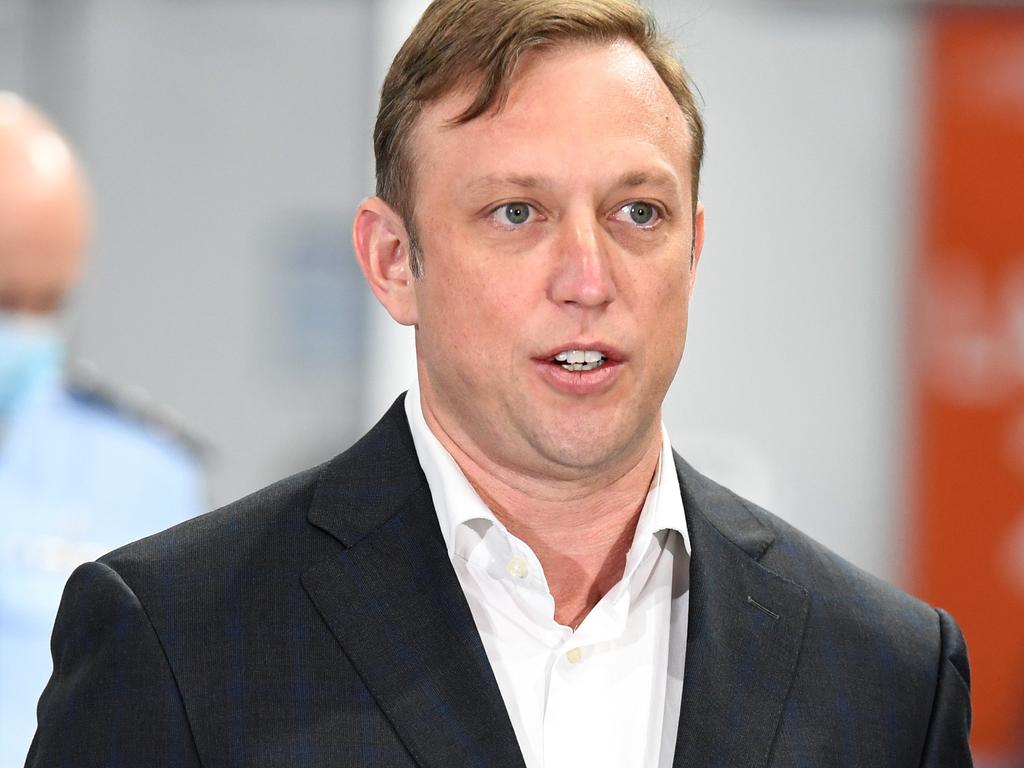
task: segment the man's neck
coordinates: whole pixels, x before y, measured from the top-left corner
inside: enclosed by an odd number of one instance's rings
[[[658,464],[661,451],[660,430],[634,458],[613,471],[567,481],[546,481],[516,473],[464,449],[442,425],[428,408],[424,407],[424,417],[430,429],[456,462],[482,500],[509,531],[528,545],[539,559],[555,603],[555,618],[558,623],[575,628],[598,602],[623,576],[628,551],[633,540],[638,520]]]

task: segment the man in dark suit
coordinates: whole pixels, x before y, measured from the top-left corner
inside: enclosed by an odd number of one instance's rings
[[[969,673],[963,640],[952,618],[866,575],[769,514],[703,477],[673,453],[660,420],[660,406],[682,355],[689,299],[703,243],[704,215],[696,195],[704,131],[684,73],[646,14],[627,0],[440,0],[432,4],[396,58],[384,86],[375,134],[379,194],[361,204],[354,226],[355,249],[372,291],[398,322],[416,326],[418,382],[361,441],[339,457],[224,508],[82,566],[70,580],[53,635],[54,674],[43,696],[29,765],[326,766],[969,766]]]

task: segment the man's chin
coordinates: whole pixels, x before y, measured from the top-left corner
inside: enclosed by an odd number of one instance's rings
[[[606,424],[597,429],[588,429],[583,425],[558,431],[545,430],[534,443],[537,451],[564,480],[580,479],[590,475],[604,474],[617,468],[624,471],[648,452],[650,435],[660,435],[659,430],[626,430],[612,429]]]

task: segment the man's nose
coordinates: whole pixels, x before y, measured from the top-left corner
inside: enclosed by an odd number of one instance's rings
[[[553,256],[556,264],[550,288],[550,298],[557,303],[577,305],[581,307],[593,308],[602,306],[614,300],[616,294],[615,279],[606,240],[607,236],[594,216],[590,214],[576,216],[563,222],[560,229]]]

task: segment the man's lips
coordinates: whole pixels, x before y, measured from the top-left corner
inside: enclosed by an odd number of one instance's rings
[[[534,358],[536,369],[543,380],[557,391],[576,397],[602,394],[610,389],[621,373],[626,357],[620,349],[608,343],[598,340],[576,340],[553,347]],[[574,353],[568,356],[576,360],[581,352],[598,352],[601,356],[599,364],[573,365],[571,360],[560,361],[556,359],[560,353]]]
[[[552,347],[545,352],[535,355],[533,359],[539,362],[556,362],[555,357],[561,353],[575,350],[584,351],[597,351],[605,358],[605,364],[623,363],[627,356],[617,347],[607,342],[596,340],[575,340]]]
[[[568,370],[561,364],[544,360],[533,363],[541,381],[545,382],[556,391],[575,397],[600,395],[610,390],[618,379],[625,366],[620,363],[606,363],[588,370]]]

